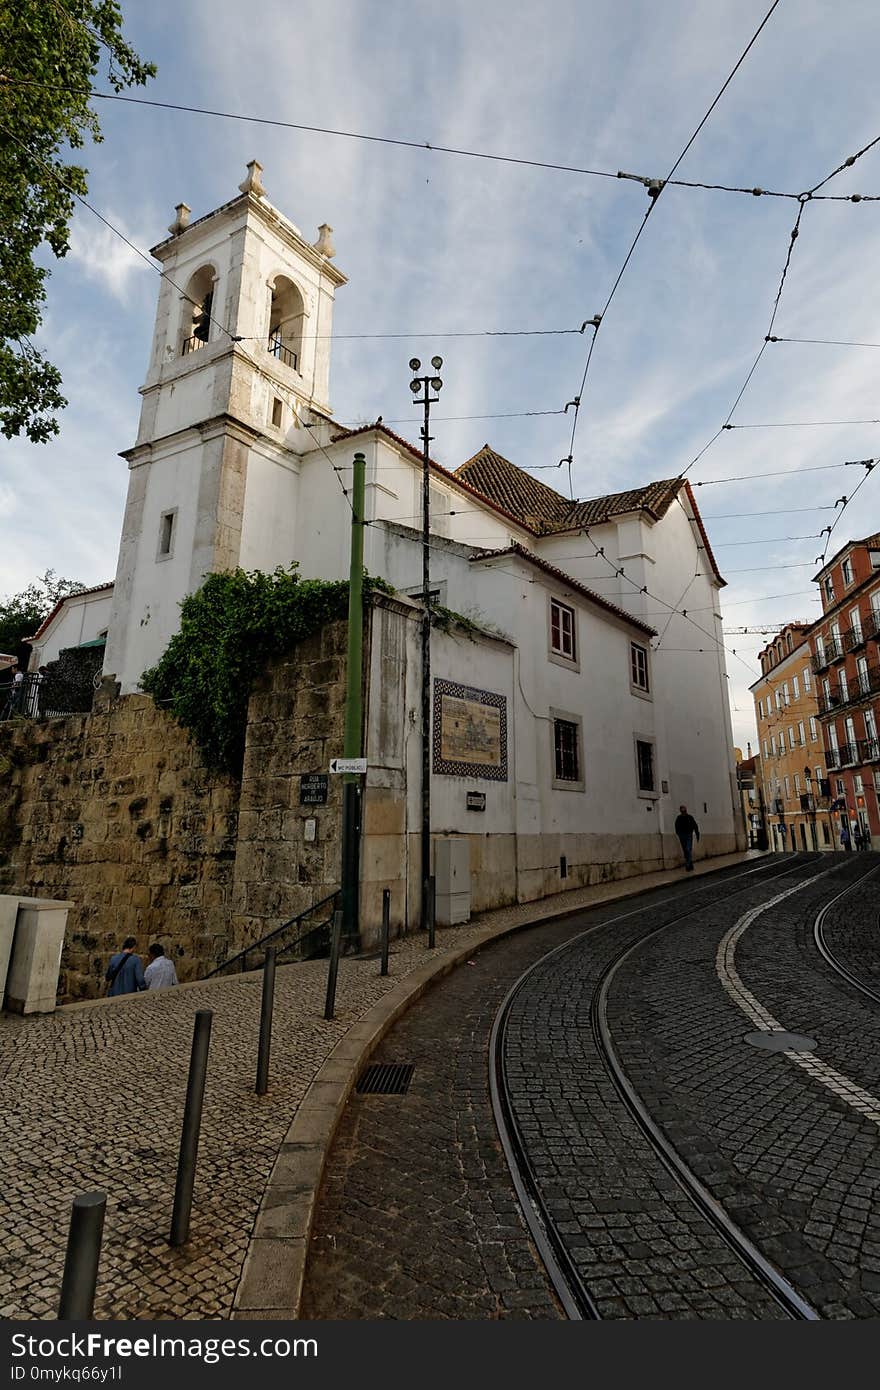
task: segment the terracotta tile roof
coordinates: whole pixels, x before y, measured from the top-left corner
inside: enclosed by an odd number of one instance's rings
[[[645,509],[658,519],[663,516],[683,485],[680,478],[657,481],[642,487],[583,501],[571,501],[536,479],[486,445],[455,471],[455,477],[464,480],[485,496],[498,502],[538,533],[548,533],[598,524],[616,515]]]
[[[536,479],[493,450],[487,443],[480,451],[455,470],[455,478],[466,482],[485,497],[501,505],[510,513],[521,518],[530,530],[540,532],[546,524],[562,522],[572,504],[553,489]]]
[[[656,630],[639,619],[588,588],[569,574],[546,561],[521,545],[514,543],[500,550],[484,551],[471,557],[471,563],[489,562],[505,556],[514,555],[526,561],[549,575],[570,590],[579,594],[595,605],[612,614],[617,618],[651,636],[657,636]]]
[[[114,585],[113,580],[108,582],[78,591],[74,594],[66,595],[59,600],[43,621],[35,634],[30,638],[22,639],[30,643],[37,640],[41,637],[68,599],[76,598],[113,589]]]

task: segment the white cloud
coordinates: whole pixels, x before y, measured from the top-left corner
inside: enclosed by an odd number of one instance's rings
[[[69,257],[89,278],[98,282],[117,299],[124,302],[129,294],[132,281],[148,273],[147,266],[109,227],[103,225],[86,209],[75,218],[71,229]],[[129,231],[120,215],[107,211],[106,217],[133,245],[138,245],[137,237]]]

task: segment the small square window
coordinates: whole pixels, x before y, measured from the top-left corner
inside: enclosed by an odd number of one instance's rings
[[[556,718],[554,724],[555,778],[559,781],[576,783],[580,781],[579,726],[572,721]]]
[[[638,786],[640,792],[655,792],[654,746],[652,742],[636,738],[636,750]]]
[[[167,557],[172,554],[176,514],[176,509],[162,514],[160,521],[158,552],[158,557]]]
[[[551,597],[550,602],[550,648],[552,653],[571,661],[576,660],[575,612],[572,608]]]
[[[645,692],[650,692],[647,648],[632,641],[630,645],[631,661],[631,682],[634,689]]]

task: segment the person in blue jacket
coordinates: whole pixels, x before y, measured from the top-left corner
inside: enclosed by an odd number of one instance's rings
[[[123,942],[122,950],[111,956],[105,978],[109,986],[107,995],[114,996],[139,992],[146,989],[146,985],[141,958],[135,954],[136,938],[130,937]]]

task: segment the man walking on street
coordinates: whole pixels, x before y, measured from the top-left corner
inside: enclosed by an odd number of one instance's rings
[[[680,812],[675,821],[675,832],[680,841],[685,861],[685,868],[688,872],[693,871],[693,862],[692,855],[694,836],[698,842],[700,838],[699,828],[693,817],[688,813],[686,805],[680,805]]]
[[[122,950],[111,957],[105,978],[109,986],[107,995],[114,996],[139,992],[146,989],[143,967],[139,956],[134,953],[137,940],[133,937],[128,937],[123,943]]]

